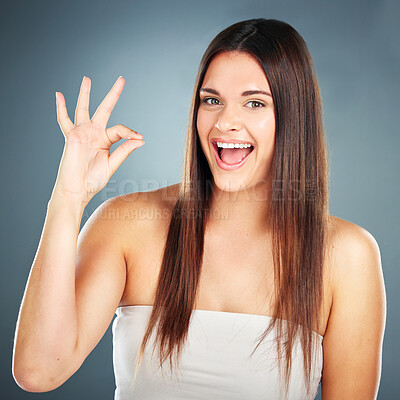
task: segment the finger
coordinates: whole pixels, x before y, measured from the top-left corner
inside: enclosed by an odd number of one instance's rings
[[[67,111],[65,99],[62,93],[60,92],[56,92],[56,103],[57,117],[57,121],[65,137],[67,135],[70,130],[75,126],[69,118]]]
[[[107,141],[106,145],[110,146],[118,141],[123,138],[126,139],[142,139],[143,135],[121,124],[120,124],[107,129],[106,130],[106,137]]]
[[[105,128],[110,117],[110,115],[122,92],[125,82],[124,78],[121,75],[117,80],[112,88],[97,109],[93,116],[92,120]]]
[[[79,95],[75,112],[75,118],[74,122],[76,126],[77,125],[90,121],[89,110],[89,103],[90,95],[91,81],[89,77],[84,76],[82,81]]]
[[[115,149],[111,154],[109,158],[109,163],[111,174],[112,175],[126,159],[135,149],[142,146],[145,142],[142,140],[132,139],[125,142]]]

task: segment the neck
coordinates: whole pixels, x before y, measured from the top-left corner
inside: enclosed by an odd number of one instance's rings
[[[237,233],[249,235],[258,235],[268,233],[268,221],[269,213],[270,191],[268,185],[264,183],[240,191],[232,192],[221,190],[213,184],[211,193],[210,212],[208,223],[209,226],[217,230],[221,229],[224,233],[229,232],[233,234]]]

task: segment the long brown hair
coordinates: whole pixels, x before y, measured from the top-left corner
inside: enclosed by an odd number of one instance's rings
[[[244,52],[254,57],[263,69],[269,83],[274,104],[276,131],[275,149],[269,175],[272,186],[269,204],[274,268],[274,314],[253,353],[271,330],[276,326],[279,372],[281,377],[281,357],[285,356],[285,383],[287,397],[291,368],[291,355],[296,336],[300,336],[304,360],[304,370],[307,392],[310,391],[312,356],[316,343],[312,328],[317,323],[323,303],[323,264],[326,245],[328,214],[328,166],[320,94],[311,56],[304,40],[292,26],[281,21],[259,18],[236,23],[219,33],[211,42],[201,60],[194,88],[187,133],[183,175],[177,200],[172,213],[153,307],[137,358],[134,380],[147,343],[157,324],[156,342],[159,346],[159,368],[169,356],[171,369],[173,354],[176,350],[175,368],[179,365],[179,358],[187,336],[192,312],[195,304],[202,263],[205,226],[210,205],[209,184],[212,180],[211,171],[200,145],[196,125],[199,102],[199,92],[207,69],[214,56],[222,52],[237,51]],[[284,330],[287,339],[281,343]]]

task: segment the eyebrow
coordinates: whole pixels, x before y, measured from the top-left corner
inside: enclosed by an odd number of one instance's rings
[[[258,94],[263,94],[272,97],[272,95],[268,92],[260,90],[248,90],[246,91],[245,91],[240,95],[244,96],[248,96]],[[206,92],[220,96],[219,92],[213,89],[209,88],[202,88],[198,91],[201,92]]]

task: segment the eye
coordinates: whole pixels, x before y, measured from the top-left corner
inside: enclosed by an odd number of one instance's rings
[[[203,99],[202,98],[201,102],[207,105],[218,105],[219,101],[218,99],[210,97],[207,97]]]
[[[252,108],[260,108],[265,107],[265,104],[261,102],[257,101],[252,100],[254,101],[249,101],[247,104],[253,103],[253,107],[249,107]]]

